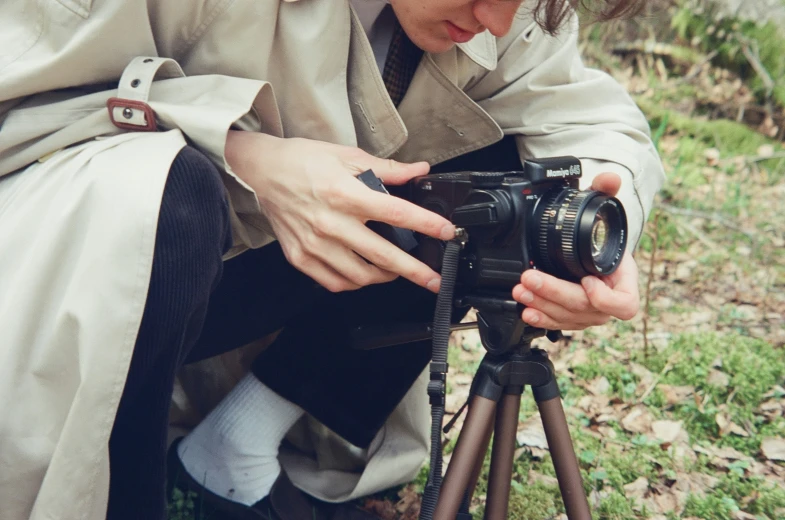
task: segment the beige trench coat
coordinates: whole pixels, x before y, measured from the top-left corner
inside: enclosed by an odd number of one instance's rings
[[[398,112],[387,97],[369,44],[347,0],[100,0],[4,0],[0,5],[0,520],[104,518],[108,485],[107,442],[141,318],[151,266],[158,208],[170,163],[187,140],[204,152],[222,169],[233,215],[234,255],[273,241],[254,194],[225,164],[223,149],[229,127],[358,146],[377,156],[437,163],[496,142],[505,134],[516,134],[522,158],[573,154],[585,160],[587,184],[598,171],[613,170],[623,176],[622,199],[630,216],[631,241],[636,241],[663,175],[643,117],[620,87],[606,75],[585,69],[578,55],[574,24],[557,37],[545,36],[528,15],[519,16],[509,36],[497,39],[486,33],[441,55],[426,55]],[[368,451],[353,449],[314,428],[299,439],[303,452],[286,455],[284,461],[296,484],[327,500],[344,500],[411,479],[426,455],[428,439],[427,399],[418,383],[395,412]],[[139,132],[117,129],[111,118],[140,129],[155,121],[157,132]],[[119,97],[121,105],[109,112],[106,102]],[[188,398],[178,391],[180,406]]]

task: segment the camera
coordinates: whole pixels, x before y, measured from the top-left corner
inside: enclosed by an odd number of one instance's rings
[[[462,251],[458,271],[458,290],[464,293],[509,293],[526,269],[538,269],[562,279],[576,282],[586,275],[608,275],[619,266],[627,241],[627,223],[624,208],[618,199],[596,191],[578,189],[578,182],[582,174],[581,162],[575,157],[554,157],[523,162],[522,171],[498,172],[466,172],[434,174],[414,179],[397,190],[397,195],[449,219],[458,227],[466,230],[468,239]],[[441,267],[445,243],[425,236],[417,235],[418,246],[412,253],[437,272]]]

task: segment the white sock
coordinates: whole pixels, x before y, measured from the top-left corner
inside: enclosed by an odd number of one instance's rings
[[[287,432],[304,413],[298,406],[286,400],[264,385],[252,374],[248,374],[230,393],[178,446],[178,454],[185,468],[194,479],[215,494],[246,505],[252,505],[268,495],[281,470],[277,457],[280,444]]]

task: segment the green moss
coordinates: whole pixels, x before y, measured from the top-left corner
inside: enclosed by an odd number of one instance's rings
[[[692,495],[688,498],[683,517],[695,517],[708,520],[734,520],[734,512],[739,511],[739,507],[736,501],[726,495],[713,493],[704,497],[699,497]]]
[[[694,386],[702,401],[700,406],[691,400],[673,407],[673,416],[685,420],[685,426],[694,440],[712,440],[721,445],[729,445],[753,456],[759,448],[760,433],[747,438],[732,436],[719,437],[716,415],[723,410],[735,424],[755,423],[761,419],[754,414],[763,399],[763,395],[785,377],[785,351],[775,348],[764,341],[731,334],[706,333],[698,335],[684,335],[676,337],[669,347],[646,358],[638,354],[639,362],[654,372],[661,372],[668,361],[678,360],[661,380],[665,384]],[[721,371],[727,376],[729,383],[726,387],[708,383],[714,360],[722,361]],[[656,391],[646,403],[651,405],[662,404],[660,395]],[[776,424],[761,427],[778,428]]]
[[[176,487],[173,490],[171,499],[167,506],[167,515],[168,520],[193,520],[195,517],[195,501],[199,497],[196,493],[192,491],[185,493],[180,489]]]
[[[611,393],[624,399],[628,399],[633,396],[639,379],[630,371],[629,367],[612,360],[599,349],[594,349],[589,352],[589,362],[572,368],[577,377],[589,381],[604,375],[609,382],[611,387]]]
[[[516,481],[513,486],[509,501],[508,518],[538,520],[555,517],[564,510],[558,486],[549,486],[541,482],[537,482],[531,485],[521,485]],[[478,514],[474,518],[482,518]]]
[[[422,493],[427,483],[430,467],[426,462],[420,470],[417,476],[413,482],[418,493]]]
[[[682,41],[695,42],[700,51],[707,52],[713,51],[717,53],[713,61],[715,64],[734,71],[747,81],[760,100],[764,100],[769,95],[781,105],[785,105],[785,85],[781,82],[785,74],[785,55],[781,52],[785,45],[781,29],[773,23],[760,24],[750,20],[742,20],[732,16],[716,16],[711,2],[702,2],[708,5],[708,12],[701,12],[688,5],[679,8],[672,19],[672,26]],[[745,47],[753,54],[757,54],[759,60],[775,84],[773,91],[769,92],[765,84],[745,54]]]
[[[600,506],[596,511],[594,517],[600,520],[626,520],[642,518],[633,511],[631,502],[621,493],[614,490],[600,501]]]
[[[785,520],[785,514],[783,511],[785,508],[785,490],[780,487],[772,486],[765,489],[759,492],[760,496],[747,507],[748,511],[754,514],[764,514],[771,519],[780,520]]]
[[[696,160],[698,152],[705,148],[715,147],[721,149],[724,156],[745,155],[752,155],[756,153],[758,148],[773,141],[742,124],[726,120],[709,120],[687,117],[673,110],[666,109],[646,98],[637,98],[637,103],[647,116],[652,127],[657,127],[663,120],[667,119],[669,131],[681,135],[679,153],[685,162],[692,162]],[[694,142],[688,142],[691,138]]]
[[[729,473],[721,477],[717,486],[712,490],[711,494],[704,497],[690,496],[683,516],[693,516],[707,519],[728,520],[734,518],[733,513],[741,509],[740,504],[745,503],[744,512],[756,515],[764,515],[772,519],[783,519],[782,513],[777,514],[785,505],[785,491],[775,485],[767,485],[765,479],[761,477],[749,478],[742,476],[732,468]]]

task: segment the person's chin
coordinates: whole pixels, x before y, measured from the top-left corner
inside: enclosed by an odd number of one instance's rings
[[[447,36],[435,35],[431,35],[427,40],[422,42],[421,44],[416,42],[420,48],[426,52],[433,54],[440,54],[449,51],[456,44]]]

